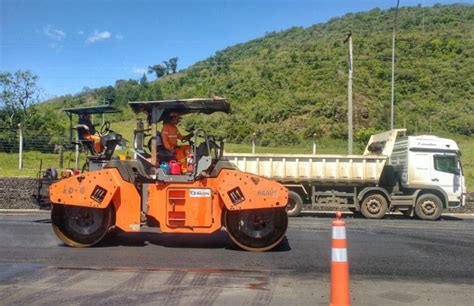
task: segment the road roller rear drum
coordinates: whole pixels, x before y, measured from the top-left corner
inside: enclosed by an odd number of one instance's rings
[[[285,208],[276,208],[272,209],[260,209],[248,210],[226,211],[225,216],[225,226],[228,233],[233,242],[244,250],[261,252],[269,250],[275,247],[284,239],[288,224],[288,217]]]

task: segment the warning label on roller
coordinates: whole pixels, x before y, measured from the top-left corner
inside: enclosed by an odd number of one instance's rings
[[[189,194],[190,197],[201,197],[206,198],[211,197],[211,190],[209,189],[190,189]]]

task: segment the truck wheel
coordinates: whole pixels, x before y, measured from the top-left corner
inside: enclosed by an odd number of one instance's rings
[[[384,217],[388,206],[387,201],[383,195],[377,193],[373,193],[365,197],[361,205],[361,212],[363,216],[369,219],[380,219]]]
[[[439,219],[442,213],[443,209],[442,202],[439,197],[433,194],[423,194],[418,198],[416,203],[415,210],[416,216],[423,220],[435,220]]]
[[[295,217],[299,215],[303,207],[303,201],[299,194],[293,191],[289,191],[288,194],[288,203],[286,209],[286,211],[289,217]]]

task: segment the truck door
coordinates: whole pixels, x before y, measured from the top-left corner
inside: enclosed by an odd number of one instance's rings
[[[409,178],[408,180],[409,184],[428,184],[431,178],[430,164],[431,164],[430,160],[431,154],[427,153],[419,152],[413,152],[409,158],[410,162],[409,173]]]
[[[462,177],[458,159],[455,154],[433,154],[433,166],[431,170],[431,180],[433,185],[439,186],[444,189],[447,194],[450,201],[459,201],[458,197],[462,194]]]

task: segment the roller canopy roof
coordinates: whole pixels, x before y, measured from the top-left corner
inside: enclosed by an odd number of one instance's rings
[[[114,107],[110,105],[99,105],[95,106],[91,106],[74,108],[67,108],[62,110],[64,111],[71,114],[95,114],[112,113],[116,113],[121,111],[119,110]]]
[[[162,110],[165,115],[171,112],[177,112],[182,115],[192,113],[200,113],[211,114],[215,112],[219,112],[230,113],[230,105],[224,98],[194,98],[192,99],[164,100],[158,101],[137,101],[129,102],[129,104],[135,113],[146,112],[149,116],[152,112],[153,108],[157,110]]]

